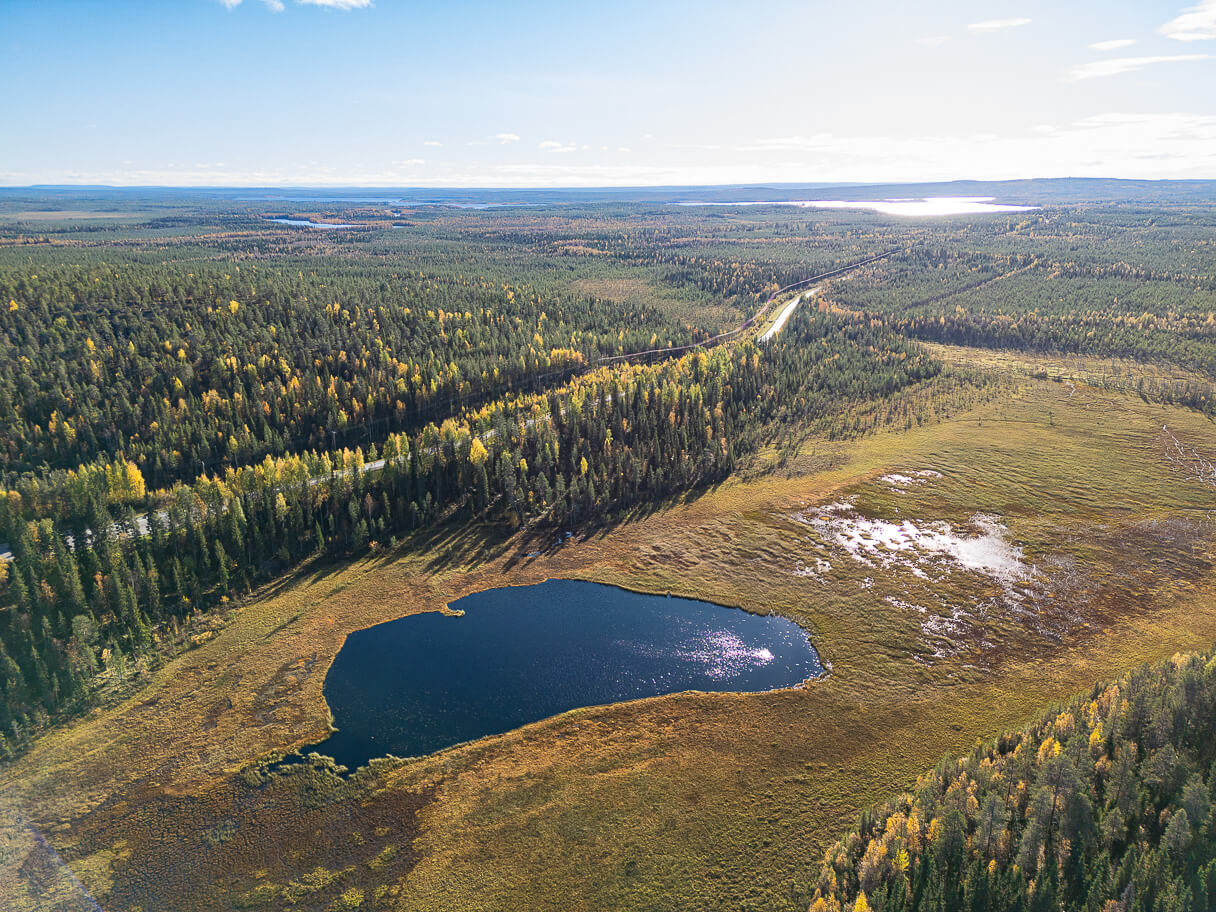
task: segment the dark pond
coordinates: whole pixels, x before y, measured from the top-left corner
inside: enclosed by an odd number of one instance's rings
[[[500,588],[468,596],[451,604],[463,617],[429,611],[352,633],[336,658],[323,687],[339,731],[312,748],[353,769],[380,755],[418,756],[483,736],[500,733],[572,709],[683,691],[760,691],[792,686],[822,672],[820,661],[804,630],[791,621],[691,599],[640,594],[584,581],[552,580],[533,586]]]

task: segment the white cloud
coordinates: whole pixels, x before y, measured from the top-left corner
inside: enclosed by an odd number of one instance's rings
[[[518,142],[520,140],[520,136],[516,134],[503,132],[505,133],[496,133],[494,138],[501,144],[506,144]]]
[[[720,150],[731,154],[718,160],[699,161],[686,150],[675,162],[648,161],[625,165],[602,162],[571,164],[569,159],[492,166],[485,182],[465,174],[465,185],[532,186],[680,185],[823,181],[860,182],[896,182],[966,178],[990,180],[1050,176],[1154,178],[1210,177],[1216,170],[1216,115],[1105,113],[1062,124],[1044,124],[1035,129],[998,134],[897,136],[818,133],[809,135],[760,139],[751,144]]]
[[[368,8],[372,6],[372,0],[295,0],[295,4],[325,7],[335,9],[348,10],[362,8]],[[284,0],[261,0],[273,12],[283,12],[285,8]],[[241,5],[244,0],[218,0],[222,5],[231,10]]]
[[[935,36],[926,36],[915,39],[918,44],[929,47],[938,47],[946,43],[950,40],[950,36],[946,35],[939,35]]]
[[[423,142],[423,145],[429,147],[442,148],[444,143],[437,141],[429,140]]]
[[[808,137],[798,135],[786,137],[764,138],[756,140],[754,144],[737,147],[737,151],[750,152],[795,151],[822,151],[831,147],[837,140],[836,134],[822,132]],[[716,149],[721,147],[714,145],[703,147],[709,149]]]
[[[802,175],[813,174],[816,181],[886,181],[939,180],[955,178],[1000,179],[1023,177],[1070,176],[1158,178],[1209,177],[1216,172],[1216,115],[1177,113],[1105,113],[1062,125],[1040,124],[1028,130],[996,136],[923,135],[919,136],[845,135],[824,132],[803,136],[765,138],[735,149],[758,163],[776,162],[779,158],[799,162]]]
[[[1124,48],[1132,45],[1136,43],[1135,39],[1112,39],[1093,43],[1088,46],[1091,49],[1099,51],[1109,51]]]
[[[544,140],[538,144],[538,148],[543,150],[546,149],[554,149],[562,147],[562,143],[552,140]]]
[[[1190,62],[1211,59],[1212,55],[1206,54],[1185,54],[1177,55],[1114,58],[1076,65],[1068,73],[1068,78],[1072,81],[1113,76],[1141,70],[1148,66],[1164,63]]]
[[[767,138],[700,157],[691,148],[665,160],[637,153],[624,163],[538,154],[535,161],[512,164],[489,161],[463,163],[438,162],[428,166],[424,177],[402,164],[356,168],[344,162],[283,164],[271,169],[158,167],[142,169],[16,172],[0,170],[0,185],[63,183],[151,186],[323,186],[546,187],[740,184],[778,182],[891,182],[1038,177],[1210,178],[1216,171],[1216,115],[1183,113],[1106,113],[1067,123],[1048,123],[995,135],[940,134],[904,135],[818,133],[807,136]]]
[[[617,148],[617,153],[631,153],[631,147],[621,146]]]
[[[1028,18],[1008,18],[1004,19],[989,20],[968,24],[967,29],[978,32],[990,32],[999,31],[1024,26],[1029,24],[1033,21]]]
[[[60,169],[51,166],[17,170],[0,164],[0,185],[59,183],[180,186],[349,186],[522,187],[688,185],[788,182],[888,182],[1035,177],[1209,178],[1216,174],[1216,113],[1107,113],[1069,121],[1046,120],[1022,128],[1008,127],[987,134],[966,128],[907,134],[873,126],[853,132],[808,131],[800,135],[769,136],[742,143],[674,147],[646,142],[629,155],[596,150],[565,155],[537,149],[534,141],[505,148],[490,138],[474,151],[456,143],[463,161],[406,159],[355,164],[340,153],[321,161],[280,161],[260,166],[255,156],[241,163],[222,155],[227,166],[207,155],[177,164],[124,162],[112,168]]]
[[[296,2],[302,5],[310,5],[345,10],[368,8],[372,6],[372,0],[296,0]]]
[[[1216,40],[1216,0],[1203,0],[1198,5],[1184,10],[1174,19],[1161,26],[1158,32],[1172,39],[1183,41],[1208,40]]]
[[[545,140],[538,144],[539,149],[556,153],[564,153],[576,151],[578,147],[573,143],[566,144],[553,140]]]

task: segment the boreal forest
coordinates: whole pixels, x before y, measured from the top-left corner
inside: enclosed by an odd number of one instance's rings
[[[812,190],[704,191],[497,191],[335,198],[228,191],[7,190],[0,192],[0,885],[15,909],[539,909],[1058,910],[1196,912],[1216,906],[1216,658],[1216,222],[1213,184],[1061,180],[950,187],[1018,207],[920,218],[800,205]],[[523,725],[453,729],[443,750],[413,758],[394,748],[394,732],[433,723],[383,696],[356,761],[335,759],[336,738],[360,736],[351,688],[433,673],[436,694],[460,681],[495,713],[539,697],[447,660],[419,633],[383,673],[345,651],[389,644],[391,626],[435,614],[472,627],[479,595],[574,580],[657,597],[675,646],[613,634],[630,661],[684,662],[704,677],[619,699],[580,697]],[[769,627],[766,640],[679,614],[693,601]],[[815,672],[735,687],[736,675],[777,673],[798,647]],[[865,200],[942,195],[929,186],[873,188]],[[560,641],[561,625],[511,631],[540,649]],[[581,682],[605,659],[580,654],[568,676]],[[504,682],[524,666],[502,640]]]

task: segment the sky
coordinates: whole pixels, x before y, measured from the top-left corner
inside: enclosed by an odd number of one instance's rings
[[[71,184],[210,186],[572,187],[794,182],[890,182],[1041,177],[1216,178],[1216,0],[1068,0],[956,0],[919,4],[898,0],[818,0],[549,2],[389,0],[0,0],[0,185]]]

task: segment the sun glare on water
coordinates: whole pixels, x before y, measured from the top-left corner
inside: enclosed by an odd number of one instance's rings
[[[707,676],[716,680],[726,679],[739,674],[749,667],[757,667],[769,664],[775,659],[770,649],[763,647],[757,648],[749,645],[735,634],[725,630],[708,630],[698,635],[674,653],[678,658],[703,665]]]
[[[870,201],[821,200],[800,202],[801,206],[830,209],[867,209],[885,214],[917,217],[1028,211],[1039,207],[1002,204],[993,202],[994,197],[930,197],[921,199],[893,199]]]
[[[993,197],[930,197],[926,198],[891,198],[879,200],[807,200],[720,202],[682,201],[677,205],[690,206],[791,206],[805,208],[871,210],[882,214],[911,217],[925,217],[1031,211],[1040,207],[995,203]]]

